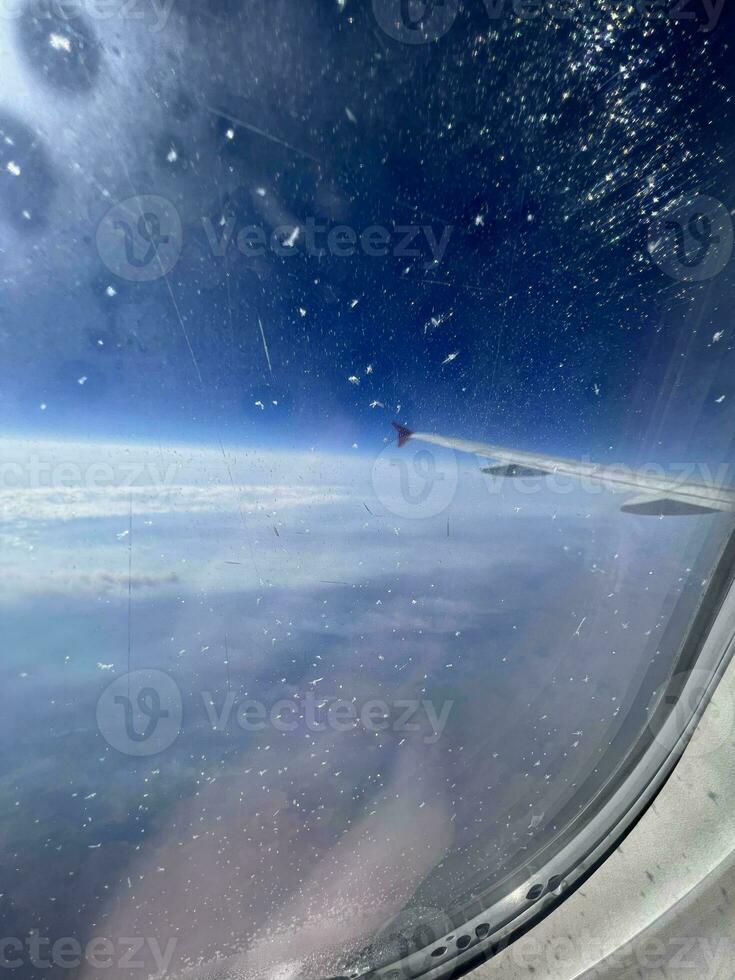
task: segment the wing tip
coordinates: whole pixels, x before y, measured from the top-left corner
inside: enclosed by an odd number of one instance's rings
[[[398,447],[402,448],[409,439],[413,436],[414,432],[407,427],[395,421],[392,424],[398,435]]]
[[[706,514],[716,513],[718,508],[703,503],[683,501],[673,498],[664,497],[654,498],[640,497],[623,504],[620,508],[621,512],[641,516],[667,517],[686,516],[700,516]]]

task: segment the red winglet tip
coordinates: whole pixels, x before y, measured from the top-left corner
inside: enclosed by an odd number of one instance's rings
[[[404,426],[397,422],[392,423],[398,434],[398,447],[401,449],[414,433],[408,427]]]

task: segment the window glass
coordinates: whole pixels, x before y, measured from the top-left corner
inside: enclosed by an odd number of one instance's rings
[[[4,708],[0,716],[0,937],[16,977],[177,976],[187,970],[281,980],[360,974],[444,935],[517,881],[585,816],[645,730],[732,528],[730,461],[733,424],[733,86],[729,26],[722,5],[380,0],[192,2],[185,0],[32,0],[2,4],[0,128],[0,544]],[[465,448],[420,439],[421,432],[474,442]],[[399,444],[393,421],[419,431]]]

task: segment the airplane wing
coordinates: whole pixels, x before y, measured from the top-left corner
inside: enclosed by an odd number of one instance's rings
[[[698,515],[717,512],[735,512],[735,489],[711,484],[688,481],[674,477],[653,475],[622,466],[608,466],[531,453],[478,442],[428,433],[416,432],[394,421],[393,425],[398,433],[398,444],[400,448],[409,440],[420,441],[494,460],[494,465],[483,468],[482,472],[493,476],[512,478],[552,475],[556,474],[575,478],[591,480],[617,492],[636,492],[637,496],[621,505],[622,512],[650,516],[679,516]]]

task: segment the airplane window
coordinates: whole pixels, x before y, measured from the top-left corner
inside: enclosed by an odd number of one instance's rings
[[[0,19],[0,251],[1,563],[4,709],[0,715],[0,959],[17,977],[232,976],[273,980],[406,975],[394,964],[423,949],[433,970],[491,940],[493,924],[476,916],[512,893],[523,906],[563,894],[570,866],[539,872],[597,816],[646,743],[662,748],[657,715],[672,679],[697,675],[696,643],[721,584],[735,508],[732,456],[735,398],[732,135],[735,131],[731,29],[722,3],[490,0],[6,0]]]

